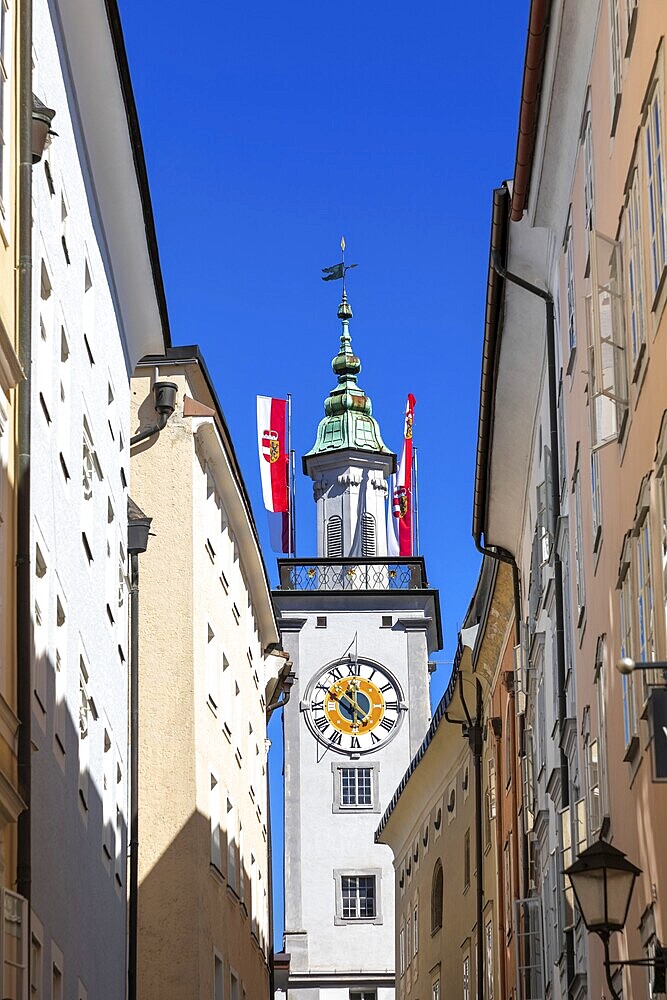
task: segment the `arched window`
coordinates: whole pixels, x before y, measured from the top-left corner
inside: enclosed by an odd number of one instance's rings
[[[431,904],[431,933],[433,934],[442,927],[443,919],[443,899],[444,891],[443,868],[439,858],[435,864],[432,881]]]
[[[332,558],[342,557],[342,518],[338,515],[332,515],[327,522],[327,557]]]
[[[361,518],[362,552],[362,557],[372,557],[376,555],[376,529],[374,516],[370,513],[364,512]]]

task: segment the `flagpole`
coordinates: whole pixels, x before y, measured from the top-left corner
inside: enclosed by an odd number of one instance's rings
[[[418,449],[415,447],[413,451],[413,485],[414,507],[414,554],[419,556],[419,526],[418,503]]]
[[[286,397],[287,401],[287,439],[288,475],[288,556],[294,556],[293,531],[293,524],[292,495],[293,491],[292,472],[291,428],[291,393],[287,393]]]
[[[292,484],[291,499],[291,509],[293,544],[293,551],[292,556],[296,558],[296,494],[295,471],[295,451],[292,449],[290,458],[291,464],[291,480]]]

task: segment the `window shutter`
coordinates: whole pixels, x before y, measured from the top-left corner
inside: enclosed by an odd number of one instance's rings
[[[338,558],[342,557],[342,518],[338,515],[332,515],[327,522],[327,556],[330,558]]]
[[[367,557],[372,557],[376,555],[376,544],[375,519],[372,514],[366,512],[362,514],[361,522],[362,542],[362,556]]]

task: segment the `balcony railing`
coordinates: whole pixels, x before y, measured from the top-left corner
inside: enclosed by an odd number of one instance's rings
[[[279,591],[364,591],[411,590],[428,589],[423,557],[381,558],[354,558],[303,560],[299,559],[279,560]]]

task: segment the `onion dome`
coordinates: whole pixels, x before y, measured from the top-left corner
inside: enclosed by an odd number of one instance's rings
[[[314,447],[304,456],[304,460],[320,454],[351,449],[387,455],[392,454],[383,442],[378,424],[372,415],[372,404],[370,399],[357,384],[357,378],[361,370],[361,361],[353,352],[348,323],[353,314],[344,290],[337,314],[342,324],[339,353],[333,358],[332,367],[338,383],[324,401],[325,416],[320,422]]]

